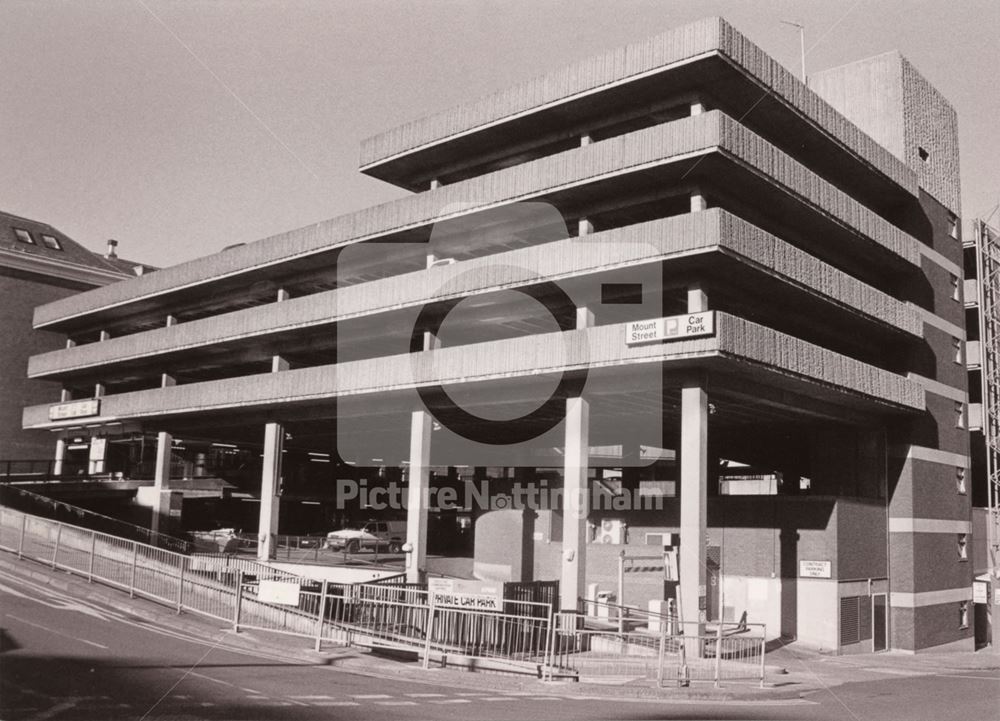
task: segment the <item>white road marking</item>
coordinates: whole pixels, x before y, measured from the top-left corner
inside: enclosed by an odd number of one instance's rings
[[[331,700],[335,697],[328,695],[293,695],[287,697],[291,699],[304,700]]]
[[[418,702],[412,701],[376,701],[374,705],[389,706],[416,706]]]
[[[437,693],[407,693],[406,696],[413,698],[441,698],[445,697],[445,694]]]
[[[15,620],[26,625],[31,626],[55,635],[87,644],[104,650],[108,650],[108,646],[70,635],[33,622],[12,614],[3,614],[7,617]]]
[[[957,678],[990,681],[996,683],[999,677],[995,676],[978,676],[958,674],[934,674],[935,676],[943,678]],[[983,670],[985,674],[987,671]]]
[[[17,592],[13,592],[32,601],[38,601],[37,596],[46,596],[61,600],[62,605],[54,607],[66,610],[75,610],[108,622],[115,622],[190,643],[209,647],[213,650],[220,650],[252,658],[278,661],[291,665],[307,665],[302,662],[262,650],[252,650],[224,644],[220,641],[214,643],[202,637],[193,635],[165,626],[156,626],[157,621],[147,621],[112,609],[108,609],[60,593],[47,586],[38,584],[0,570],[0,576],[28,588],[38,591],[36,597]],[[226,633],[230,633],[232,629],[222,629]]]
[[[192,671],[188,674],[196,677],[206,680],[219,684],[231,687],[235,687],[235,684],[222,680],[214,678],[198,672]]]
[[[58,610],[72,610],[105,621],[109,621],[105,613],[85,603],[49,590],[45,596],[41,597],[31,596],[4,584],[0,584],[0,591]],[[6,574],[2,574],[8,578],[11,577]]]
[[[359,699],[369,700],[374,699],[389,699],[393,696],[386,694],[365,694],[361,695],[357,694],[352,694],[352,698]]]
[[[359,706],[360,704],[356,702],[344,701],[316,701],[312,705],[325,707],[328,706],[340,707],[341,706]]]
[[[67,710],[76,706],[76,701],[66,701],[55,705],[45,711],[35,715],[30,718],[29,721],[45,721],[58,715]]]
[[[446,699],[442,700],[431,700],[430,703],[439,704],[462,704],[471,703],[471,701],[467,699]]]

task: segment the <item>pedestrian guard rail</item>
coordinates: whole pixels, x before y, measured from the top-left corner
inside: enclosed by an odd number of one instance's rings
[[[617,621],[602,624],[581,614],[555,611],[551,602],[524,599],[542,596],[554,598],[548,585],[511,594],[513,598],[472,599],[468,604],[450,595],[440,596],[421,584],[407,584],[396,578],[381,582],[346,584],[304,578],[251,560],[209,555],[187,555],[39,517],[0,504],[0,549],[169,606],[226,622],[236,631],[251,629],[309,638],[318,651],[324,643],[403,650],[416,654],[426,668],[432,663],[527,673],[543,679],[603,677],[655,678],[659,684],[750,680],[764,682],[764,627],[750,624],[724,624],[706,630],[705,625],[682,623],[675,618],[632,609],[626,629],[619,629]]]

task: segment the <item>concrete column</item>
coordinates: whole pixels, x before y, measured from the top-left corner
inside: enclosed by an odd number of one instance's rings
[[[169,482],[170,466],[173,443],[172,434],[160,431],[157,435],[157,447],[154,471],[154,493],[155,497],[151,521],[151,530],[155,533],[159,533],[164,522],[169,517]],[[164,500],[166,496],[166,510],[164,506]]]
[[[67,338],[65,347],[68,349],[76,346],[76,342],[72,339],[71,338]]]
[[[687,313],[693,313],[709,311],[707,294],[703,285],[700,283],[693,283],[688,286],[687,297]]]
[[[581,397],[567,398],[565,430],[562,533],[563,541],[560,587],[560,608],[564,611],[578,611],[578,598],[584,595],[586,587],[587,524],[589,513],[589,491],[588,478],[589,456],[589,401]],[[588,307],[577,308],[576,325],[578,329],[594,326],[594,314]]]
[[[699,100],[695,101],[692,101],[690,105],[690,115],[692,116],[699,115],[705,112],[706,109],[704,103]]]
[[[708,209],[707,201],[700,189],[696,189],[691,192],[690,199],[690,212],[698,212],[706,210]]]
[[[161,382],[160,387],[170,387],[176,385],[176,381],[175,377],[164,372],[161,376]]]
[[[584,236],[594,233],[594,228],[593,224],[588,218],[584,217],[579,219],[578,224],[578,236]]]
[[[53,469],[53,475],[57,476],[62,475],[66,449],[66,442],[65,438],[59,437],[56,441]]]
[[[703,378],[699,377],[683,383],[681,393],[680,492],[680,556],[679,561],[681,618],[687,624],[693,621],[703,622],[706,617],[703,599],[707,599],[706,580],[707,491],[708,479],[708,460],[707,437],[708,401]],[[696,629],[688,624],[685,633],[691,633]],[[704,629],[699,622],[698,633]]]
[[[589,133],[580,135],[580,143],[581,147],[590,145],[593,141],[591,135]]]
[[[154,471],[154,488],[161,492],[169,487],[169,477],[173,440],[172,434],[165,432],[159,432],[157,436],[157,444],[156,459]]]
[[[589,509],[589,491],[587,474],[589,462],[589,402],[581,397],[567,398],[565,429],[565,438],[562,529],[563,543],[560,588],[560,606],[563,611],[578,611],[578,599],[584,594],[586,587],[586,577],[587,521]]]
[[[709,413],[704,378],[700,376],[687,381],[682,385],[681,402],[680,478],[681,509],[679,566],[682,621],[703,621],[707,617],[702,609],[702,597],[707,600],[706,573],[708,462],[707,422]],[[701,283],[696,282],[689,285],[687,293],[687,309],[689,313],[708,311],[708,296]],[[703,629],[699,623],[699,632]]]
[[[102,341],[101,342],[109,340],[111,337],[110,333],[108,331],[102,330],[101,332],[100,330],[99,341]]]
[[[435,179],[430,180],[429,187],[430,190],[434,190],[440,187],[442,185],[441,184],[439,180],[435,178]]]
[[[96,383],[94,389],[94,398],[102,398],[105,394],[106,387],[104,383]]]
[[[165,323],[166,327],[170,327],[177,324],[177,320],[176,316],[167,314],[166,319]]]
[[[290,367],[289,361],[280,355],[272,355],[271,372],[273,373],[287,371]],[[288,291],[282,288],[277,290],[276,295],[276,302],[281,302],[286,301],[291,297]]]
[[[72,392],[66,388],[62,388],[60,395],[60,402],[66,403],[72,400]]]
[[[408,478],[407,533],[407,543],[411,549],[407,555],[407,581],[411,583],[423,582],[426,572],[427,535],[430,470],[430,450],[432,427],[432,416],[425,410],[418,410],[411,413],[410,452]]]
[[[276,558],[276,536],[278,532],[278,525],[280,505],[280,488],[282,469],[282,454],[284,438],[284,428],[282,423],[273,422],[265,424],[265,428],[258,536],[258,559],[263,561]]]

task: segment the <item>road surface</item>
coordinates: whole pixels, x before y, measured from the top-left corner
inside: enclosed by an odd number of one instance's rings
[[[996,674],[969,671],[912,677],[885,675],[871,682],[850,684],[811,694],[808,700],[758,702],[636,701],[579,697],[562,691],[560,686],[539,686],[537,692],[474,691],[433,683],[434,671],[427,672],[429,683],[418,683],[352,673],[329,665],[302,664],[266,652],[249,652],[230,647],[231,633],[208,621],[200,635],[159,625],[95,602],[79,600],[17,576],[0,571],[0,641],[0,715],[4,720],[115,719],[255,719],[307,721],[313,719],[556,719],[788,719],[905,721],[998,718]]]

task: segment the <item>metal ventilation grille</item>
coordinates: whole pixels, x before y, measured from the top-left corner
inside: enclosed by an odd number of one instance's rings
[[[844,646],[856,643],[861,640],[859,632],[860,626],[860,601],[859,597],[844,597],[840,599],[840,646]]]

